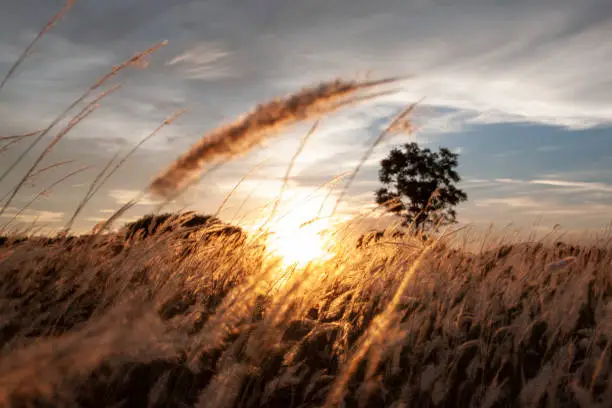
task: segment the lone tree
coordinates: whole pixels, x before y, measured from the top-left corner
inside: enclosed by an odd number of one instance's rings
[[[467,195],[453,185],[461,180],[455,169],[458,164],[458,154],[452,152],[446,148],[440,148],[438,152],[432,152],[429,148],[422,149],[414,142],[391,150],[388,156],[381,161],[381,168],[379,172],[379,179],[384,185],[376,193],[376,202],[392,212],[404,218],[404,226],[410,226],[417,232],[423,232],[427,230],[434,230],[438,227],[456,222],[456,212],[453,208],[459,203],[467,200]]]

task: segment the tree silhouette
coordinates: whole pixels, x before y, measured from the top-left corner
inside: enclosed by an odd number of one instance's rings
[[[467,200],[467,195],[453,185],[461,180],[455,169],[458,164],[458,154],[452,152],[446,148],[440,148],[438,152],[433,152],[427,148],[421,149],[418,144],[413,142],[391,150],[388,156],[381,161],[381,168],[379,172],[379,179],[384,185],[376,193],[376,202],[395,214],[404,218],[404,225],[413,227],[414,231],[421,232],[428,230],[434,230],[441,226],[456,222],[456,212],[453,208],[459,203]]]

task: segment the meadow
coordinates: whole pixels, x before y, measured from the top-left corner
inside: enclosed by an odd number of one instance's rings
[[[257,407],[604,407],[612,406],[610,342],[612,338],[611,277],[612,255],[609,236],[590,243],[563,243],[554,236],[518,241],[504,236],[467,248],[450,228],[425,241],[409,234],[397,235],[398,226],[391,226],[366,244],[357,245],[361,231],[356,220],[319,231],[323,249],[302,259],[297,237],[293,254],[273,241],[276,205],[262,228],[247,231],[212,216],[188,212],[144,217],[128,225],[117,225],[140,197],[154,196],[165,202],[173,200],[211,168],[253,150],[288,127],[385,94],[398,78],[375,80],[335,80],[300,90],[291,95],[261,104],[240,118],[211,131],[167,167],[136,197],[87,234],[72,234],[71,227],[85,205],[94,205],[94,196],[135,150],[110,163],[94,179],[70,220],[55,234],[44,235],[14,227],[20,213],[2,219],[0,238],[0,405],[7,407]],[[31,177],[59,164],[48,161],[54,146],[118,87],[110,84],[124,70],[146,65],[147,57],[165,44],[160,43],[112,68],[46,128],[30,134],[2,137],[1,155],[32,140],[17,162],[33,161],[14,187],[1,191],[3,215]],[[409,130],[412,104],[398,114],[372,148],[388,133]],[[70,1],[39,35],[43,36],[72,5]],[[369,150],[349,178],[344,193],[369,155]],[[181,113],[172,114],[152,135],[175,120]],[[42,141],[49,143],[39,155],[30,153]],[[38,200],[42,193],[25,202],[23,211]],[[44,193],[74,173],[69,173],[46,188]],[[1,183],[16,165],[2,174]]]
[[[609,298],[612,289],[609,247],[580,248],[552,242],[499,244],[475,254],[439,243],[425,246],[412,239],[393,240],[388,233],[379,241],[356,250],[352,240],[339,241],[333,258],[293,268],[280,267],[280,259],[266,255],[265,245],[246,239],[240,232],[224,233],[215,223],[187,227],[194,214],[168,218],[160,228],[144,227],[101,235],[53,238],[5,239],[1,250],[0,397],[3,406],[190,406],[213,407],[250,406],[441,406],[445,407],[560,406],[606,406],[611,400],[609,340],[611,334]]]

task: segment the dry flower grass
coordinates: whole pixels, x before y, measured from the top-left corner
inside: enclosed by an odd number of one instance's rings
[[[610,247],[571,247],[552,243],[518,243],[475,254],[443,244],[426,247],[406,236],[399,241],[388,230],[383,237],[399,245],[372,245],[357,250],[352,242],[339,242],[335,257],[327,262],[285,272],[281,279],[277,265],[258,241],[238,239],[222,225],[200,221],[192,214],[146,223],[117,234],[59,238],[6,239],[0,251],[0,340],[0,400],[4,406],[24,406],[34,402],[56,406],[108,406],[122,402],[132,406],[305,406],[388,406],[603,406],[612,398],[609,344],[612,335],[610,299],[612,292]],[[574,261],[550,270],[549,264],[570,256]]]
[[[149,189],[151,193],[168,199],[199,176],[205,164],[221,158],[232,157],[246,153],[256,146],[261,144],[274,133],[292,124],[332,112],[343,106],[372,97],[378,96],[378,94],[349,98],[355,93],[397,81],[396,77],[374,81],[347,81],[339,79],[310,88],[306,88],[285,98],[281,98],[259,105],[252,111],[230,124],[216,128],[205,136],[180,157],[166,170],[151,182]]]
[[[612,338],[612,249],[605,239],[593,247],[565,245],[551,240],[500,244],[473,254],[444,236],[429,243],[391,228],[359,242],[348,235],[356,228],[350,223],[337,233],[331,260],[284,268],[279,258],[268,253],[262,236],[251,236],[212,217],[186,213],[144,217],[116,232],[104,233],[100,224],[92,235],[44,237],[13,232],[0,237],[0,405],[8,407],[57,406],[201,407],[408,406],[449,407],[607,407],[612,399],[612,361],[609,344]],[[303,90],[290,97],[263,104],[246,116],[207,135],[151,184],[151,190],[165,197],[186,186],[208,162],[246,152],[280,128],[368,98],[355,93],[390,81],[353,82],[339,80]],[[0,139],[7,143],[38,136],[29,149],[109,79],[128,66],[139,64],[162,43],[112,69],[42,132]],[[111,169],[114,159],[98,174],[76,211],[74,217],[130,155],[131,151]],[[95,107],[95,100],[86,105],[54,139],[43,155]],[[68,163],[57,163],[38,169],[42,156],[21,180]],[[404,128],[407,108],[388,131]],[[4,197],[4,209],[19,190],[19,185]],[[134,149],[174,119],[170,117]],[[75,170],[49,186],[53,187],[74,174]],[[73,4],[69,0],[59,17]],[[377,140],[361,161],[366,161]]]

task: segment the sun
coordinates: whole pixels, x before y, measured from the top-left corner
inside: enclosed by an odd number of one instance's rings
[[[268,251],[281,257],[282,263],[286,266],[296,265],[301,268],[311,262],[321,262],[330,258],[332,254],[328,249],[328,239],[325,235],[326,229],[325,222],[313,221],[307,225],[302,225],[295,219],[291,218],[284,222],[280,222],[272,227],[267,242]]]
[[[266,245],[268,252],[280,258],[284,267],[292,266],[303,267],[312,262],[322,262],[334,256],[331,250],[332,239],[330,232],[332,227],[329,217],[321,217],[321,206],[324,202],[324,195],[320,197],[311,197],[307,200],[299,197],[285,203],[278,211],[278,215],[264,227],[269,234],[266,241]]]

